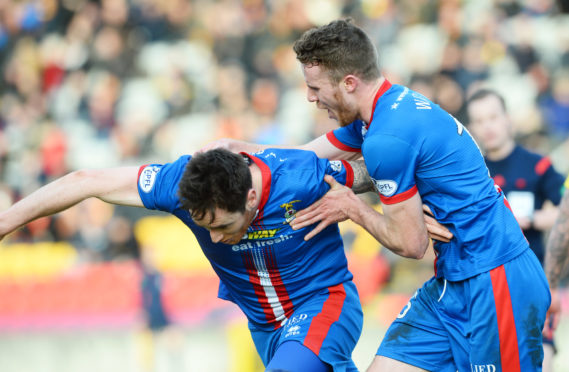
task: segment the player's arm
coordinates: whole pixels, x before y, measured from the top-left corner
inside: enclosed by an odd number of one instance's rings
[[[558,294],[558,289],[560,280],[565,269],[569,263],[569,192],[567,189],[559,207],[559,215],[551,231],[547,241],[545,261],[545,270],[551,291],[552,297],[551,307],[548,312],[548,317],[554,315],[555,322],[553,326],[555,328],[560,317],[560,304]]]
[[[0,239],[22,226],[38,218],[58,213],[90,197],[95,197],[108,203],[131,206],[143,207],[137,188],[138,167],[123,167],[115,168],[91,170],[79,170],[68,174],[42,187],[16,203],[6,210],[0,213]]]
[[[348,162],[352,168],[353,172],[353,183],[351,187],[354,193],[358,194],[373,191],[375,190],[374,185],[370,177],[365,164],[364,160],[353,160]]]
[[[371,234],[384,246],[401,256],[415,258],[422,258],[429,245],[429,237],[424,219],[422,203],[418,193],[404,201],[394,204],[383,206],[384,215],[380,214],[355,195],[353,191],[335,181],[333,177],[327,175],[324,180],[332,187],[321,199],[304,210],[297,212],[295,220],[290,223],[295,230],[317,223],[316,227],[306,235],[305,240],[310,239],[329,225],[349,218],[364,228]]]
[[[234,152],[243,152],[254,153],[269,148],[297,149],[311,151],[315,152],[318,157],[327,159],[350,160],[361,158],[361,152],[345,151],[337,147],[330,142],[326,135],[323,135],[303,145],[276,145],[256,144],[239,140],[224,138],[210,143],[198,151],[203,152],[215,148],[224,148]]]
[[[354,161],[348,161],[353,170],[354,176],[353,184],[351,188],[354,193],[356,194],[375,191],[375,187],[370,177],[365,164],[364,160],[356,160]],[[430,238],[444,242],[448,242],[453,238],[453,234],[443,225],[442,225],[435,219],[431,210],[427,205],[422,205],[422,217]]]

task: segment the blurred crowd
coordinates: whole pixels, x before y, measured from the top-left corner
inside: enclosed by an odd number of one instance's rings
[[[291,45],[305,30],[340,17],[350,16],[376,41],[384,74],[391,82],[404,84],[426,95],[466,124],[464,105],[469,93],[483,84],[504,94],[520,141],[536,151],[551,154],[556,167],[563,173],[569,170],[569,0],[221,0],[0,0],[0,208],[5,208],[45,183],[74,169],[167,162],[184,153],[191,153],[210,141],[224,136],[266,143],[302,143],[333,128],[337,125],[305,100],[305,85]],[[12,236],[12,240],[70,239],[103,260],[136,251],[131,229],[136,213],[88,202],[76,210],[33,224]]]

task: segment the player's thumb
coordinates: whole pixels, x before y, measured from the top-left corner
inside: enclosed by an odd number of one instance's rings
[[[329,184],[330,188],[332,189],[340,187],[340,185],[333,177],[329,175],[325,175],[324,180],[325,182]]]

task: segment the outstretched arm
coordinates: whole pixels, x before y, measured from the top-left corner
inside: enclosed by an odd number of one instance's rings
[[[566,190],[559,208],[559,215],[550,233],[546,247],[545,270],[550,287],[552,296],[552,302],[548,314],[548,320],[551,320],[551,315],[555,315],[554,318],[553,329],[557,326],[560,316],[560,301],[558,295],[558,286],[564,270],[569,263],[569,190]]]
[[[137,188],[138,167],[115,168],[92,170],[83,170],[75,171],[52,182],[42,187],[13,205],[8,209],[0,213],[0,239],[22,226],[38,218],[54,214],[66,209],[90,197],[95,197],[109,203],[122,205],[143,207]]]
[[[253,153],[268,148],[274,148],[297,149],[312,151],[320,158],[333,159],[353,160],[361,158],[361,153],[357,152],[351,152],[342,150],[333,145],[327,138],[325,134],[305,144],[296,146],[288,145],[274,145],[258,144],[227,138],[221,139],[210,143],[198,151],[203,152],[215,148],[224,148],[234,152],[246,152]]]

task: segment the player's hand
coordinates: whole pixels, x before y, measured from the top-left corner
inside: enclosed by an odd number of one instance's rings
[[[443,225],[439,223],[434,217],[432,212],[427,205],[423,204],[423,209],[424,221],[427,228],[428,233],[431,239],[440,241],[445,242],[449,242],[453,238],[453,234]]]
[[[545,325],[543,331],[544,335],[548,336],[551,338],[553,334],[559,323],[561,312],[561,307],[559,295],[557,287],[554,289],[550,289],[551,295],[551,304],[547,312],[546,316]]]
[[[349,206],[353,205],[352,198],[357,198],[351,189],[340,184],[330,175],[326,175],[324,179],[330,186],[330,190],[319,200],[310,206],[296,213],[296,217],[290,224],[293,229],[297,230],[315,223],[319,222],[317,226],[305,236],[304,240],[310,239],[331,224],[343,221],[349,218],[347,211]]]

